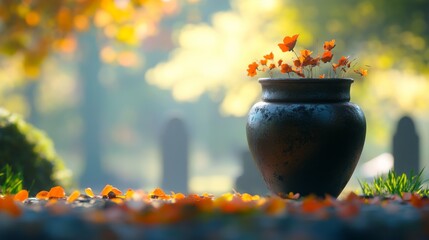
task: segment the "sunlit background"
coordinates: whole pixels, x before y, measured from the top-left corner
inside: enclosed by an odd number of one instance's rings
[[[366,79],[356,79],[352,89],[352,101],[360,105],[367,117],[367,137],[361,160],[348,187],[352,189],[357,187],[357,180],[377,174],[366,162],[376,158],[380,172],[391,166],[392,139],[395,133],[397,123],[404,114],[413,118],[420,141],[420,164],[422,168],[428,164],[429,116],[429,3],[425,1],[377,0],[189,0],[111,0],[49,1],[35,0],[0,0],[0,106],[20,114],[27,120],[44,131],[53,139],[56,149],[80,186],[111,184],[118,186],[148,189],[162,185],[161,136],[169,119],[175,117],[183,120],[189,135],[189,191],[219,193],[230,191],[234,188],[236,179],[242,174],[242,153],[247,150],[245,131],[246,113],[259,98],[261,92],[256,78],[246,76],[247,65],[271,51],[278,55],[277,44],[286,35],[300,34],[298,48],[315,48],[327,40],[337,39],[336,53],[350,56],[370,70]]]

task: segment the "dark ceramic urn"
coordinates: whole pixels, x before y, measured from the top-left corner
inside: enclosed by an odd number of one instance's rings
[[[354,80],[346,78],[316,79],[272,79],[264,78],[258,80],[262,86],[262,100],[254,105],[250,110],[246,129],[248,144],[254,160],[271,192],[282,197],[291,192],[303,195],[314,194],[320,196],[330,195],[335,197],[339,195],[349,180],[358,162],[364,143],[366,132],[366,122],[363,111],[355,104],[350,102],[350,87]]]

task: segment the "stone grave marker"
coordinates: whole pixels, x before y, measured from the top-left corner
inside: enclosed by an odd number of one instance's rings
[[[188,192],[188,183],[189,143],[189,138],[187,129],[183,120],[177,117],[169,119],[161,135],[161,145],[162,167],[162,188],[166,191],[170,191],[186,193]]]
[[[412,171],[415,175],[420,171],[420,167],[419,163],[420,157],[420,143],[419,138],[414,122],[410,116],[403,116],[399,121],[397,125],[396,131],[393,138],[393,148],[392,146],[394,161],[394,169],[397,174],[401,174],[403,173],[410,174]]]

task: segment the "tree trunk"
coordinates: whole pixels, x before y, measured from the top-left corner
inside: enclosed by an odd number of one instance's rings
[[[39,123],[40,119],[40,118],[36,102],[37,101],[37,97],[38,85],[40,80],[39,79],[37,80],[28,80],[28,82],[25,87],[25,96],[27,100],[29,107],[29,111],[30,109],[29,115],[27,119],[28,122],[37,127]]]
[[[85,165],[80,181],[80,186],[91,187],[97,189],[102,188],[104,182],[107,181],[102,164],[102,149],[101,138],[102,122],[101,120],[103,96],[103,90],[98,77],[101,66],[99,55],[99,48],[97,44],[96,31],[92,30],[82,34],[79,40],[79,44],[81,56],[79,66],[79,72],[82,89],[81,111],[83,123],[82,142],[83,157]]]

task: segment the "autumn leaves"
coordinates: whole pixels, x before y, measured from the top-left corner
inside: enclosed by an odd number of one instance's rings
[[[301,50],[299,56],[294,49],[299,35],[298,33],[296,35],[284,37],[283,42],[278,44],[278,46],[282,52],[293,52],[296,58],[293,60],[292,64],[284,63],[284,59],[274,60],[274,54],[272,53],[265,55],[260,61],[255,61],[248,65],[247,75],[251,77],[257,75],[258,71],[263,71],[261,72],[269,71],[270,76],[272,76],[272,70],[277,68],[283,74],[288,74],[288,78],[294,74],[305,79],[306,77],[313,78],[314,73],[313,68],[318,66],[322,63],[328,63],[332,61],[334,55],[332,52],[336,45],[334,40],[324,42],[322,54],[315,57],[311,54],[314,52],[307,49]],[[328,72],[328,77],[337,77],[347,72],[352,66],[352,62],[355,60],[349,60],[349,57],[342,56],[337,63],[332,63],[331,68],[333,72]],[[367,76],[367,69],[360,69],[354,69],[353,71],[361,76]],[[318,78],[325,78],[325,74],[320,74]]]

